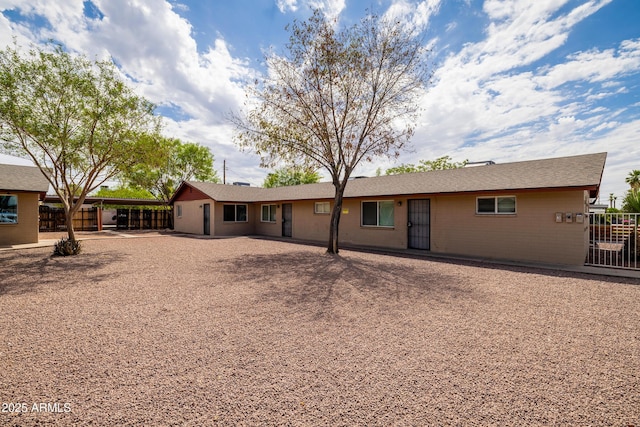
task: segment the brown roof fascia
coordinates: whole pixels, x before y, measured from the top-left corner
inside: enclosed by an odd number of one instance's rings
[[[185,182],[185,185],[181,185],[178,190],[169,202],[170,204],[177,200],[184,201],[198,200],[207,199],[213,199],[208,195],[204,193],[198,189],[192,186]]]

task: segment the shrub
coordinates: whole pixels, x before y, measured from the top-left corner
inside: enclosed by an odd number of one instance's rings
[[[81,246],[80,241],[62,237],[59,241],[55,243],[54,250],[53,254],[59,256],[65,256],[76,255],[81,252]]]
[[[631,213],[640,213],[640,189],[630,189],[627,193],[623,202],[623,211]]]

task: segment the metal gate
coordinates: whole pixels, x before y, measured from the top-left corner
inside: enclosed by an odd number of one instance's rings
[[[640,214],[636,213],[590,213],[589,218],[589,248],[585,265],[640,270],[640,238],[638,226]]]
[[[430,199],[416,199],[408,201],[408,244],[409,248],[428,250],[430,249]]]
[[[117,229],[122,230],[149,229],[163,229],[172,227],[172,210],[146,210],[123,208],[117,209],[116,222]]]

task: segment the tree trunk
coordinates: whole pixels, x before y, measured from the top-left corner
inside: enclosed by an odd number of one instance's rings
[[[68,236],[69,240],[75,241],[76,239],[75,232],[73,224],[73,218],[77,212],[81,209],[85,199],[85,194],[83,194],[75,201],[73,196],[67,197],[67,203],[64,204],[65,213],[67,229]]]
[[[331,213],[330,226],[330,233],[327,251],[327,253],[333,254],[337,254],[339,251],[338,239],[339,235],[339,223],[342,210],[342,203],[344,191],[346,184],[346,178],[344,183],[336,184],[336,192],[334,200],[334,205]]]
[[[75,235],[75,231],[73,225],[73,220],[74,212],[70,209],[65,209],[65,213],[67,230],[69,240],[74,241],[76,240]]]

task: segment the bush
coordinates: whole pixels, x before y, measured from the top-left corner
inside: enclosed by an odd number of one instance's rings
[[[59,241],[55,243],[54,250],[53,254],[59,256],[65,256],[76,255],[81,252],[81,246],[80,241],[62,237]]]
[[[640,213],[640,189],[630,189],[627,193],[623,202],[623,211],[631,213]]]

